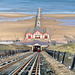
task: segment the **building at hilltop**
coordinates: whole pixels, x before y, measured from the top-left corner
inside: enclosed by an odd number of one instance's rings
[[[42,41],[46,41],[50,39],[50,34],[47,28],[45,29],[40,28],[42,27],[34,27],[36,28],[31,28],[27,29],[26,33],[25,34],[25,40],[27,41],[38,40]]]

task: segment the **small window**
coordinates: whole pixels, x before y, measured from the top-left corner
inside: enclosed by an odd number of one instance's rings
[[[47,37],[49,36],[45,35],[45,39],[49,38]]]
[[[31,39],[31,35],[28,35],[28,38]]]
[[[37,39],[40,39],[40,35],[35,35],[36,40]]]

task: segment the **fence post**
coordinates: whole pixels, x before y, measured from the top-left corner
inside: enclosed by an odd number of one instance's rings
[[[55,50],[54,52],[54,60],[55,58]]]
[[[11,55],[11,50],[9,50],[9,55]]]
[[[62,60],[62,64],[64,64],[64,61],[66,52],[64,52],[63,59]]]
[[[58,51],[57,61],[59,61],[60,51]]]
[[[52,55],[52,50],[50,50],[50,56],[54,57]]]
[[[54,51],[54,60],[56,57],[56,51]]]
[[[54,57],[54,51],[52,51],[52,57]]]
[[[52,56],[54,59],[54,51],[52,51]]]
[[[55,55],[55,51],[53,51],[53,59]]]
[[[75,56],[74,54],[73,62],[71,68],[71,70],[74,69],[75,61]]]
[[[5,56],[7,56],[7,54],[6,50],[4,50]]]

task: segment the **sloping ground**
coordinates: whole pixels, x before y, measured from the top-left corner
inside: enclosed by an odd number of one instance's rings
[[[23,45],[12,45],[14,44],[10,45],[6,45],[0,44],[0,50],[20,50],[29,49],[31,49]]]
[[[75,54],[75,43],[69,43],[71,44],[67,44],[59,46],[58,45],[54,46],[48,46],[50,47],[46,48],[50,50],[51,48],[51,50],[62,51],[62,52],[67,51],[65,52]]]

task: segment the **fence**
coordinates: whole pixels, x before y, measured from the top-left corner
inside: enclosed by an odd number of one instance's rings
[[[15,42],[11,41],[0,41],[0,44],[13,44]]]
[[[56,51],[50,50],[43,50],[45,51],[53,58],[66,66],[71,70],[75,70],[74,67],[75,69],[75,55],[69,54],[68,54],[65,52]]]
[[[5,58],[3,57],[8,57],[14,55],[18,53],[27,52],[31,50],[3,50],[5,51],[0,51],[0,59]]]

